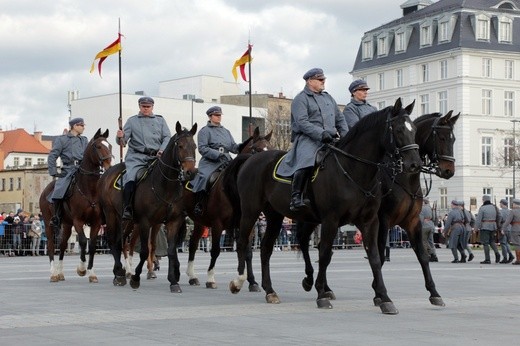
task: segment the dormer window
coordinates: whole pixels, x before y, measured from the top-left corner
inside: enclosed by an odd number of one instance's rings
[[[424,47],[428,47],[432,45],[433,38],[434,34],[433,29],[434,31],[434,28],[432,20],[428,20],[423,22],[420,26],[420,44],[421,48]]]
[[[499,43],[512,43],[513,27],[513,21],[510,17],[502,16],[497,18],[497,27],[498,37]]]
[[[438,43],[445,43],[450,42],[452,37],[457,19],[457,16],[453,14],[446,14],[438,19]]]
[[[371,37],[362,41],[362,60],[371,60],[373,57],[373,44],[372,39]]]
[[[403,53],[406,52],[408,44],[413,28],[412,26],[401,26],[396,29],[394,33],[395,37],[395,54]]]
[[[389,52],[389,48],[391,44],[391,39],[392,35],[387,32],[378,35],[377,38],[377,56],[379,57],[383,57],[387,56]]]
[[[490,39],[490,17],[484,14],[479,14],[472,17],[471,21],[475,33],[475,37],[477,41],[489,41]]]

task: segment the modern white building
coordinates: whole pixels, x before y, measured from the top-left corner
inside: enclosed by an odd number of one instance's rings
[[[402,4],[403,16],[365,33],[362,39],[354,66],[351,72],[354,78],[365,79],[370,87],[369,102],[379,108],[393,104],[398,97],[402,97],[405,105],[416,100],[412,120],[422,114],[437,112],[446,113],[449,109],[461,114],[455,129],[456,174],[449,180],[434,178],[430,199],[436,200],[440,211],[447,210],[452,199],[463,199],[475,212],[482,203],[481,196],[486,193],[498,201],[502,198],[513,199],[515,184],[518,189],[514,153],[520,130],[520,116],[517,109],[520,104],[520,0],[440,0],[436,2],[428,0],[409,0]]]
[[[224,83],[223,78],[208,76],[197,76],[160,82],[159,88],[160,96],[149,95],[155,100],[154,113],[162,115],[166,120],[173,136],[175,132],[175,125],[178,120],[183,127],[191,128],[192,123],[197,123],[199,129],[207,124],[208,118],[205,112],[209,108],[215,105],[222,107],[223,113],[222,123],[232,134],[237,144],[247,138],[247,130],[249,123],[249,107],[226,104],[220,104],[220,96],[238,94],[236,83]],[[82,98],[74,98],[70,100],[71,117],[83,117],[87,125],[85,135],[90,139],[99,127],[103,131],[109,129],[111,142],[114,146],[113,151],[114,156],[119,160],[119,151],[115,146],[115,138],[118,127],[119,107],[119,93]],[[144,95],[140,93],[122,95],[122,110],[123,126],[127,118],[138,113],[138,99]],[[258,122],[262,122],[267,114],[267,109],[260,107],[252,107],[252,115],[253,125]],[[204,103],[193,102],[202,100]]]

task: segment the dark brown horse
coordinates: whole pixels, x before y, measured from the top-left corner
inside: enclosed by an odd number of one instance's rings
[[[395,175],[387,169],[383,169],[382,176],[382,185],[383,199],[378,212],[379,221],[378,244],[379,258],[369,258],[370,261],[379,261],[382,266],[385,262],[384,250],[389,227],[399,225],[406,230],[412,247],[416,254],[422,269],[425,280],[426,288],[430,293],[430,301],[433,305],[444,306],[444,302],[436,290],[429,266],[429,259],[422,245],[422,229],[419,217],[422,205],[423,193],[420,182],[420,173],[407,174],[403,173]],[[452,110],[443,116],[439,113],[423,115],[416,119],[414,123],[417,129],[415,139],[419,147],[419,152],[423,162],[422,172],[433,173],[444,179],[450,179],[454,174],[455,170],[453,152],[453,147],[455,140],[453,129],[459,115],[452,116]],[[306,264],[305,268],[306,276],[301,283],[307,292],[312,288],[313,280],[313,269],[309,254],[309,239],[316,224],[301,224],[297,231],[297,236],[300,241],[302,254]],[[380,306],[384,298],[376,293],[374,301],[376,306]],[[325,290],[328,294],[329,298],[334,299],[335,295],[327,286]],[[388,313],[398,313],[397,309],[384,311]],[[377,285],[376,278],[374,278],[373,287]],[[374,253],[367,250],[369,256]]]
[[[207,277],[206,288],[217,288],[214,273],[214,267],[219,255],[221,251],[220,244],[220,238],[224,229],[231,234],[238,225],[238,219],[233,217],[234,213],[233,207],[226,192],[223,182],[229,179],[234,183],[236,180],[236,176],[230,177],[228,174],[229,170],[226,168],[220,173],[219,177],[211,188],[203,214],[199,215],[194,215],[195,199],[195,194],[186,188],[183,193],[183,197],[185,209],[188,215],[194,222],[194,229],[189,242],[189,257],[188,266],[186,272],[189,278],[190,285],[200,285],[199,281],[194,272],[194,260],[196,251],[203,232],[203,226],[210,227],[212,239],[211,253],[211,259],[209,267],[207,271],[208,279]],[[250,155],[273,149],[269,142],[273,132],[261,137],[258,126],[251,137],[245,141],[241,153]],[[259,286],[254,280],[251,261],[252,252],[248,250],[247,262],[249,287],[250,291],[260,291]]]
[[[360,120],[336,146],[326,146],[329,150],[319,165],[320,169],[312,183],[308,184],[306,194],[311,201],[311,207],[297,212],[289,211],[290,183],[273,178],[273,172],[284,152],[270,151],[254,155],[243,164],[238,174],[237,186],[240,199],[240,233],[237,244],[238,262],[238,277],[230,283],[230,291],[237,294],[246,278],[244,271],[248,236],[261,210],[266,215],[267,227],[261,246],[262,278],[262,286],[266,293],[266,300],[270,303],[279,303],[279,298],[272,286],[269,267],[269,261],[275,241],[278,237],[284,216],[300,222],[321,223],[321,239],[319,249],[319,271],[315,284],[318,293],[317,302],[319,308],[332,308],[326,292],[326,271],[331,259],[333,242],[339,226],[348,223],[353,223],[360,229],[366,230],[364,240],[373,258],[378,256],[376,243],[379,223],[377,212],[382,198],[379,174],[380,169],[385,165],[393,168],[395,172],[401,171],[411,173],[417,172],[422,165],[415,141],[415,127],[409,117],[413,107],[413,103],[403,109],[399,98],[394,105],[367,116]],[[386,298],[386,290],[381,273],[381,263],[377,261],[370,261],[371,269],[378,278],[375,290]],[[390,156],[391,164],[383,164],[384,156]],[[385,310],[385,303],[381,303],[382,309]]]
[[[78,234],[80,249],[80,263],[77,268],[77,274],[84,277],[88,270],[89,281],[98,283],[98,280],[93,268],[94,256],[96,251],[97,235],[101,226],[100,207],[98,203],[98,192],[96,185],[103,171],[110,167],[112,158],[112,146],[107,140],[109,132],[107,129],[102,135],[100,128],[89,142],[80,165],[74,176],[68,192],[63,204],[62,232],[53,228],[50,222],[54,212],[53,204],[48,199],[54,190],[55,180],[50,183],[41,194],[39,202],[44,221],[46,226],[45,231],[48,241],[48,252],[51,268],[50,282],[64,281],[63,266],[63,260],[68,240],[71,234],[73,225]],[[89,259],[88,266],[86,262],[86,251],[87,239],[83,230],[84,225],[90,225]],[[54,259],[55,249],[55,234],[60,234],[60,245],[59,262],[55,263]]]
[[[115,186],[125,168],[124,163],[117,164],[107,171],[99,181],[98,188],[101,193],[100,202],[106,222],[105,232],[114,260],[114,285],[121,286],[126,284],[125,271],[121,262],[121,256],[123,244],[123,231],[132,230],[139,235],[141,243],[140,261],[135,270],[135,274],[131,276],[130,284],[133,289],[140,287],[140,273],[149,253],[148,246],[149,239],[155,239],[161,223],[166,223],[168,231],[168,248],[170,289],[174,292],[180,290],[173,271],[178,260],[175,245],[177,231],[184,220],[182,198],[182,184],[187,179],[191,179],[195,174],[195,154],[196,146],[193,138],[197,129],[197,123],[189,131],[185,129],[177,121],[176,126],[176,133],[170,140],[161,157],[155,159],[150,166],[144,179],[137,184],[135,193],[133,221],[124,222],[121,226],[122,197],[121,191]]]

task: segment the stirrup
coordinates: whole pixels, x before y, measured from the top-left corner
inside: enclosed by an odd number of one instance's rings
[[[198,216],[204,215],[203,214],[203,209],[201,204],[200,202],[196,204],[194,208],[194,214]]]
[[[133,218],[133,212],[130,206],[126,206],[123,212],[122,217],[123,220],[132,220]]]
[[[56,228],[60,228],[61,226],[61,222],[60,218],[56,215],[55,215],[51,218],[50,222],[51,226],[55,227]]]

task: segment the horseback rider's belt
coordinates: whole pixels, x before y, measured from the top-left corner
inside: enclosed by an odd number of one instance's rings
[[[158,150],[147,148],[146,147],[143,151],[135,150],[135,152],[143,154],[150,156],[156,156],[158,152]]]

